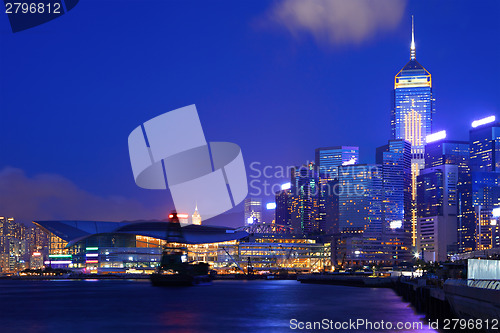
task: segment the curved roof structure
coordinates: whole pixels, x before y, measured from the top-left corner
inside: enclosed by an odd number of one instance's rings
[[[59,237],[68,243],[67,247],[70,247],[76,243],[89,237],[99,234],[109,233],[122,234],[131,234],[151,237],[166,240],[167,236],[167,229],[170,222],[116,222],[94,221],[32,221],[37,225],[51,233]],[[249,235],[247,232],[230,228],[222,227],[191,224],[181,227],[182,232],[187,244],[194,244],[215,243],[241,239]]]

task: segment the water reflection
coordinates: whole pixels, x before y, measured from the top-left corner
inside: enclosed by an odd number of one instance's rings
[[[0,312],[2,316],[1,332],[18,332],[21,327],[27,332],[53,332],[57,330],[72,332],[88,332],[87,328],[94,332],[222,332],[291,332],[290,325],[291,318],[303,322],[313,322],[325,319],[335,322],[362,319],[373,322],[423,322],[424,318],[417,313],[390,289],[366,289],[337,286],[302,284],[295,281],[214,281],[211,286],[180,288],[154,288],[146,281],[111,280],[83,281],[12,281],[0,281]],[[422,330],[379,330],[379,332],[433,332],[424,321]],[[335,330],[339,332],[351,332],[354,330]],[[355,332],[372,332],[360,329]]]

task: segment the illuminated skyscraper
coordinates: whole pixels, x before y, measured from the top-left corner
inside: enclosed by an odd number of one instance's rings
[[[412,38],[410,50],[410,60],[396,75],[394,81],[394,106],[392,112],[391,123],[392,139],[402,139],[411,143],[412,157],[412,198],[413,202],[412,213],[412,243],[415,247],[417,238],[416,231],[416,179],[420,169],[424,168],[424,156],[425,138],[432,133],[432,116],[434,112],[434,106],[435,102],[432,93],[432,82],[431,75],[416,59],[416,52],[414,34],[413,17],[412,20]]]
[[[496,116],[492,116],[476,121],[474,121],[472,125],[473,127],[470,131],[470,150],[471,170],[474,172],[500,172],[500,123],[496,123]]]
[[[457,216],[458,210],[458,182],[459,176],[458,165],[450,164],[445,164],[438,166],[424,169],[417,178],[418,210],[418,236],[417,245],[418,253],[423,253],[423,259],[427,261],[446,261],[449,255],[457,252],[458,220]]]
[[[315,152],[315,163],[318,168],[320,172],[320,176],[322,179],[331,180],[338,178],[338,167],[344,165],[353,165],[358,163],[359,157],[359,147],[349,146],[337,146],[333,147],[316,148]]]
[[[332,191],[338,179],[338,168],[343,165],[353,165],[358,163],[359,159],[359,147],[351,146],[334,146],[330,147],[317,148],[315,151],[315,163],[319,171],[319,184],[320,188],[319,205],[319,225],[322,233],[330,234],[335,232],[338,214],[332,210],[332,204],[339,199],[332,196]]]
[[[356,164],[339,167],[339,184],[341,190],[338,195],[338,204],[339,210],[338,225],[338,229],[340,233],[339,253],[338,258],[345,258],[348,262],[363,261],[382,261],[386,259],[382,238],[383,222],[382,210],[383,198],[383,182],[381,165]]]
[[[470,160],[472,175],[472,186],[473,202],[476,218],[475,222],[476,250],[483,250],[492,247],[492,228],[491,221],[493,208],[500,207],[500,123],[497,123],[494,115],[480,120],[474,121],[470,133]]]
[[[391,258],[399,261],[411,259],[411,200],[411,146],[409,142],[404,140],[391,140],[388,145],[377,148],[376,162],[382,166],[383,186],[383,201],[382,210],[383,220],[382,239],[387,248],[383,251],[391,256]]]
[[[192,224],[201,225],[201,216],[198,211],[197,206],[196,206],[195,210],[192,216]]]
[[[469,252],[475,249],[475,215],[472,203],[472,184],[469,154],[469,142],[456,141],[452,140],[440,140],[426,144],[425,149],[425,168],[428,169],[444,165],[456,165],[458,168],[458,176],[456,188],[457,192],[456,197],[458,210],[454,212],[458,219],[458,235],[457,239],[459,252]],[[421,204],[426,204],[418,202],[421,208]],[[419,218],[423,217],[420,213]]]
[[[245,225],[250,225],[256,223],[261,223],[262,221],[262,200],[259,198],[250,198],[250,197],[244,200],[244,213]]]
[[[318,170],[313,162],[308,165],[305,165],[291,169],[291,190],[292,194],[291,201],[291,224],[295,232],[309,234],[318,232],[319,228],[319,205]]]

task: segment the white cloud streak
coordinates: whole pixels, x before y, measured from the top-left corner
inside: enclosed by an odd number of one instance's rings
[[[370,39],[378,33],[395,29],[399,24],[404,15],[408,0],[279,0],[267,11],[266,21],[285,27],[295,38],[299,39],[306,35],[310,35],[320,44],[334,45],[345,44],[360,44]]]

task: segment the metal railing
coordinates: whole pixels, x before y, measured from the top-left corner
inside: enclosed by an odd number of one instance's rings
[[[472,279],[464,280],[453,279],[449,279],[445,281],[445,284],[456,286],[466,286],[474,288],[488,289],[495,290],[500,290],[500,280],[476,280]]]

